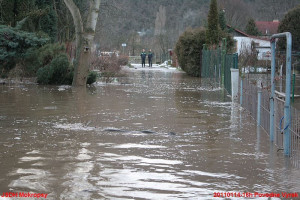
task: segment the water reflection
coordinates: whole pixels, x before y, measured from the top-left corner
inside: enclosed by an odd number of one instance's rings
[[[24,87],[1,86],[0,91],[0,146],[0,174],[0,190],[6,192],[12,191],[41,192],[49,193],[49,199],[205,199],[213,199],[213,192],[297,192],[300,187],[300,177],[299,170],[295,168],[276,151],[265,132],[257,128],[255,123],[244,110],[230,100],[222,89],[198,78],[190,78],[181,73],[146,71],[129,72],[127,77],[111,84],[99,83],[94,87],[83,89],[64,87],[50,87],[31,85]]]

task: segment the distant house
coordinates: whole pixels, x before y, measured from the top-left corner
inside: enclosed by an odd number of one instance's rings
[[[256,51],[257,51],[257,58],[260,60],[270,60],[271,58],[271,48],[270,41],[267,39],[249,35],[242,31],[234,28],[229,25],[227,25],[227,27],[230,31],[235,41],[235,52],[239,54],[239,55],[244,51],[250,51],[252,43],[254,43]]]
[[[255,22],[258,29],[262,34],[264,36],[270,36],[274,34],[278,33],[278,28],[280,23],[279,20],[275,20],[271,21],[257,21]]]

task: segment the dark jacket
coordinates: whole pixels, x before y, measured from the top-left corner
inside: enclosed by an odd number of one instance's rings
[[[147,55],[145,52],[142,52],[141,55],[140,55],[142,60],[146,60],[145,59]]]
[[[150,59],[151,60],[153,56],[153,54],[154,53],[150,52],[148,54],[148,59]]]

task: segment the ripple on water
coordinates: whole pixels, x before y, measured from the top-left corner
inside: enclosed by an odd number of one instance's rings
[[[236,179],[240,179],[244,178],[233,174],[221,173],[214,173],[202,171],[196,170],[184,170],[182,171],[191,175],[207,176],[209,177],[225,179],[233,178]]]
[[[27,154],[38,154],[42,153],[38,150],[33,150],[30,152],[25,153]]]
[[[48,107],[44,107],[44,110],[57,110],[57,106],[46,106]]]
[[[151,199],[168,199],[187,198],[189,199],[201,196],[201,194],[212,193],[213,191],[199,187],[200,186],[204,187],[210,185],[206,183],[202,183],[198,181],[196,185],[192,184],[197,182],[187,180],[175,173],[161,172],[156,173],[142,170],[130,169],[109,169],[107,168],[101,171],[101,176],[104,177],[104,180],[98,181],[97,185],[103,186],[101,192],[103,196],[110,197],[120,197],[143,198],[147,197]]]
[[[113,148],[124,149],[132,148],[145,149],[157,149],[166,148],[165,146],[153,145],[148,145],[138,144],[129,143],[125,144],[117,145],[113,146]]]
[[[112,161],[113,160],[119,162],[135,164],[145,164],[147,165],[160,164],[168,166],[178,165],[182,164],[182,161],[177,160],[159,159],[153,158],[149,158],[138,156],[127,156],[116,154],[109,153],[105,153],[100,155],[102,156],[96,160],[102,161],[100,160],[108,160]]]
[[[20,160],[20,162],[28,162],[37,161],[44,160],[44,158],[42,157],[34,157],[24,156],[26,157],[22,157],[18,160]]]
[[[49,182],[44,180],[50,180],[51,174],[51,173],[45,170],[33,168],[25,169],[20,168],[9,174],[11,176],[21,176],[17,179],[12,181],[9,185],[9,187],[14,188],[19,188],[24,189],[26,188],[35,191],[43,192],[48,191],[49,187]]]
[[[226,108],[231,109],[232,102],[226,102],[214,101],[210,101],[206,100],[201,102],[207,106],[215,107]]]
[[[96,129],[97,128],[93,127],[85,126],[85,125],[81,123],[67,124],[68,123],[62,124],[57,123],[52,127],[59,129],[69,130],[76,131],[92,131]]]
[[[87,191],[96,191],[95,185],[94,187],[89,180],[92,171],[94,167],[94,163],[93,163],[89,161],[85,162],[80,162],[74,165],[70,166],[67,168],[71,167],[68,173],[63,177],[63,180],[65,180],[62,185],[64,186],[64,191],[60,194],[60,199],[91,199],[91,195],[93,194]]]
[[[76,159],[81,160],[88,160],[92,158],[89,154],[92,154],[92,152],[84,148],[80,149],[78,156],[77,155]]]

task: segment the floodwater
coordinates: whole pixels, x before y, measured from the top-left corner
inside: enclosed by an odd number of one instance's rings
[[[48,199],[226,199],[213,197],[216,192],[222,193],[229,192],[238,194],[259,192],[263,193],[300,192],[300,170],[282,155],[282,151],[277,153],[277,147],[269,144],[268,135],[257,127],[250,115],[231,101],[224,91],[212,85],[206,80],[188,77],[183,72],[146,70],[129,70],[128,76],[109,84],[99,83],[93,87],[82,89],[55,86],[19,85],[0,85],[0,197],[3,192],[17,192],[48,193]],[[229,197],[228,199],[245,199]]]

